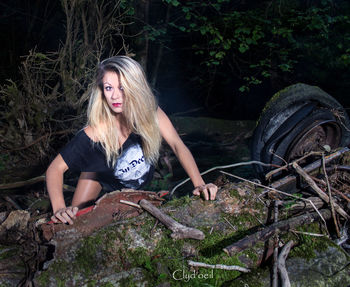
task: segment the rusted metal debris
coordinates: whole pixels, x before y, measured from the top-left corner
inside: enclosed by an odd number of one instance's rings
[[[60,224],[48,223],[42,224],[41,227],[43,233],[43,237],[47,242],[54,238],[56,240],[67,240],[68,237],[84,237],[90,234],[96,230],[110,223],[116,219],[125,219],[137,216],[143,211],[127,204],[120,203],[120,200],[125,200],[136,203],[143,199],[150,201],[153,205],[160,206],[163,200],[157,193],[149,191],[139,191],[124,189],[121,191],[115,191],[105,195],[99,199],[90,211],[77,217],[73,225],[58,223]]]

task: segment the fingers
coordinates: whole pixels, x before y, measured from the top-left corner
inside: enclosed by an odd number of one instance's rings
[[[68,208],[63,208],[55,212],[51,219],[54,223],[58,223],[59,222],[73,224],[73,220],[76,219],[76,215],[78,211],[78,208],[76,207],[66,207]]]
[[[215,200],[215,199],[218,189],[219,188],[215,185],[211,183],[196,187],[193,192],[194,195],[201,195],[203,196],[205,200]]]

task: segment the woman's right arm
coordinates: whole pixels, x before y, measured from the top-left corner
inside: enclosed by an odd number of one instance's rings
[[[49,195],[53,211],[53,215],[51,218],[52,221],[56,223],[62,221],[60,222],[66,223],[73,224],[73,220],[79,208],[66,207],[63,194],[63,175],[68,169],[67,165],[60,154],[51,162],[46,172],[46,180],[47,188]]]

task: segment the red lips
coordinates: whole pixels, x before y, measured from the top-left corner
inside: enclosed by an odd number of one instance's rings
[[[120,103],[113,103],[113,105],[112,103],[113,107],[120,107],[123,105]]]

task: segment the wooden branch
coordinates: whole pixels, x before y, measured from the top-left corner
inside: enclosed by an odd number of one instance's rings
[[[70,133],[74,130],[70,129],[66,129],[68,130],[57,131],[57,132],[48,133],[42,136],[41,136],[30,143],[28,145],[7,150],[7,152],[11,152],[16,151],[27,149],[33,145],[34,145],[43,140],[53,135],[57,135]]]
[[[291,240],[283,247],[281,252],[278,258],[278,270],[280,275],[282,286],[283,287],[289,287],[291,286],[286,267],[286,259],[289,253],[292,246],[293,246],[294,242]]]
[[[141,206],[140,205],[133,202],[124,200],[120,200],[120,203],[123,203],[128,205],[131,206],[141,209]]]
[[[45,175],[41,175],[41,176],[36,177],[28,180],[11,183],[4,184],[0,184],[0,190],[11,189],[17,188],[20,187],[37,183],[43,181],[45,181],[46,178]]]
[[[253,246],[260,241],[265,241],[275,234],[278,234],[301,225],[308,224],[320,219],[320,215],[316,212],[312,212],[314,213],[309,213],[298,216],[293,218],[278,222],[266,227],[259,231],[251,235],[249,235],[242,239],[223,249],[229,256],[233,256],[235,254]],[[324,209],[319,211],[323,218],[327,220],[331,218],[331,213],[329,209]]]
[[[349,197],[348,197],[340,191],[332,187],[330,187],[332,191],[340,196],[345,200],[350,203],[350,201]],[[312,176],[311,177],[314,181],[326,186],[326,182],[325,182],[322,180]]]
[[[247,273],[251,270],[240,266],[233,265],[229,265],[217,264],[213,265],[200,262],[196,262],[194,261],[188,260],[188,265],[190,266],[197,267],[201,267],[213,269],[230,270],[241,271],[239,272]]]
[[[293,162],[293,167],[297,172],[300,176],[302,176],[305,180],[310,186],[325,202],[329,203],[331,201],[330,200],[326,193],[320,189],[317,185],[307,173],[295,162]],[[338,204],[334,203],[334,207],[337,212],[342,216],[347,219],[350,219],[350,217]]]
[[[279,239],[277,234],[275,234],[274,239],[274,245],[273,260],[272,287],[278,287],[278,251]],[[278,203],[275,199],[274,204],[274,222],[275,224],[278,223]]]
[[[192,228],[187,227],[177,222],[169,216],[164,213],[153,205],[147,200],[146,199],[142,199],[139,203],[142,208],[143,208],[151,214],[161,222],[174,233],[170,234],[172,238],[177,239],[191,238],[199,240],[203,240],[205,237],[204,233],[198,229]]]
[[[338,239],[339,238],[341,237],[338,224],[337,221],[333,199],[331,191],[331,187],[329,181],[326,169],[325,160],[324,154],[322,154],[322,167],[324,171],[325,178],[326,180],[328,193],[329,201],[331,208],[332,216],[334,223]]]
[[[289,163],[285,165],[276,169],[272,170],[265,175],[265,179],[268,180],[275,174],[283,170],[288,170],[288,166],[289,168],[292,164],[293,163]],[[312,151],[302,157],[295,160],[294,162],[299,162],[310,156],[315,155],[321,155],[324,153],[322,152],[318,152]]]

